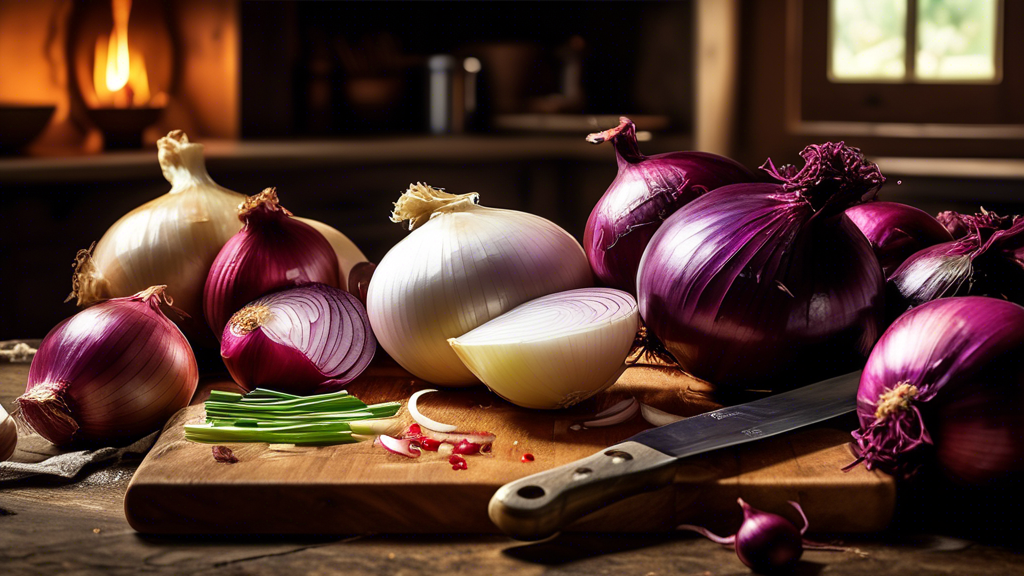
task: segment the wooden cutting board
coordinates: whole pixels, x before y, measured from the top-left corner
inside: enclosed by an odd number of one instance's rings
[[[481,386],[447,390],[423,396],[419,405],[426,414],[469,431],[487,430],[497,435],[490,455],[466,456],[468,470],[453,470],[446,457],[430,451],[415,459],[391,454],[369,442],[327,447],[269,446],[263,443],[228,444],[240,461],[234,465],[215,462],[210,446],[184,441],[183,424],[204,421],[202,405],[189,406],[171,419],[133,478],[125,496],[125,511],[130,525],[140,532],[173,534],[194,533],[498,533],[487,515],[487,504],[496,489],[509,481],[582,458],[651,426],[640,417],[608,428],[580,428],[579,423],[630,395],[656,408],[686,416],[717,408],[706,383],[661,366],[630,367],[612,388],[570,409],[558,411],[526,410],[505,402]],[[740,496],[756,507],[781,514],[801,525],[786,500],[798,501],[808,515],[813,532],[863,532],[886,527],[895,506],[895,484],[890,477],[858,467],[847,473],[840,469],[853,460],[848,445],[852,421],[835,422],[687,459],[679,466],[673,487],[623,500],[575,523],[569,530],[619,532],[664,531],[686,521],[731,534],[743,518],[735,499]],[[406,399],[415,391],[429,386],[386,359],[376,363],[346,389],[368,403]],[[223,380],[205,382],[205,396],[211,388],[229,389],[234,385]],[[532,462],[522,461],[525,453],[535,456]],[[398,417],[412,423],[404,409]]]

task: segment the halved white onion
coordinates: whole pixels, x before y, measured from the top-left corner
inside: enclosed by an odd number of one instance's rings
[[[493,391],[510,402],[528,408],[553,409],[571,406],[612,385],[625,369],[625,360],[632,347],[639,322],[636,301],[629,293],[609,288],[584,288],[548,295],[528,302],[448,342],[467,368]]]

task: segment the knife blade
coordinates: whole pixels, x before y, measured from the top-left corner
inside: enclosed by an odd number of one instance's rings
[[[493,523],[508,535],[521,540],[539,540],[552,535],[569,523],[601,508],[632,495],[656,490],[673,483],[676,463],[682,458],[718,449],[763,439],[851,412],[856,409],[856,397],[861,372],[857,371],[743,404],[727,407],[641,432],[622,442],[583,459],[511,482],[498,489],[489,502],[488,513]]]

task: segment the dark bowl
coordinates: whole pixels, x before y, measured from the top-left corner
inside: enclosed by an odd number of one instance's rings
[[[164,110],[160,108],[93,108],[87,109],[88,118],[103,132],[105,149],[129,149],[142,147],[142,133],[144,129],[156,122]]]
[[[0,154],[12,154],[18,152],[37,137],[43,130],[50,120],[55,110],[55,106],[26,106],[0,105]]]

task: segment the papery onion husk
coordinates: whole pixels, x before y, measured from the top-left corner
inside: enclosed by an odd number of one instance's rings
[[[613,384],[625,369],[625,361],[631,350],[640,323],[635,299],[626,292],[609,288],[584,288],[549,295],[527,302],[449,342],[461,361],[490,389],[508,401],[525,408],[548,409],[565,408],[581,402]]]
[[[176,129],[158,141],[158,158],[164,176],[172,186],[169,192],[129,212],[109,228],[90,253],[84,250],[79,253],[72,295],[80,306],[88,306],[109,298],[130,296],[155,285],[167,285],[175,298],[175,306],[186,313],[187,317],[171,316],[194,341],[202,343],[204,337],[212,343],[213,339],[202,320],[204,285],[211,265],[222,247],[241,227],[236,208],[245,196],[217,185],[206,171],[202,145],[190,142],[182,131]]]
[[[1024,471],[1024,334],[1024,308],[1014,303],[986,297],[957,297],[930,301],[903,314],[883,335],[872,352],[862,374],[857,400],[860,429],[853,433],[860,457],[867,467],[902,476],[912,473],[923,464],[936,464],[952,478],[971,483],[984,483]]]
[[[583,245],[595,275],[603,284],[635,294],[637,269],[644,250],[661,223],[679,208],[706,192],[725,185],[755,181],[755,176],[747,168],[728,158],[705,152],[684,151],[645,156],[638,149],[635,124],[623,116],[618,127],[588,136],[587,141],[595,144],[610,141],[614,146],[618,170],[617,175],[591,213],[586,225]]]
[[[350,272],[357,266],[361,264],[369,264],[366,257],[358,247],[344,234],[331,226],[315,220],[296,216],[296,219],[310,225],[324,236],[328,240],[338,259],[339,269],[339,282],[337,286],[343,289],[347,289],[355,295],[360,296],[359,291],[353,292],[350,286]],[[355,287],[358,291],[358,282]]]
[[[164,286],[154,286],[133,296],[108,300],[90,307],[61,322],[44,338],[30,368],[26,391],[18,400],[22,416],[36,432],[54,444],[61,446],[74,443],[113,444],[136,439],[157,430],[178,410],[187,406],[197,386],[198,368],[191,349],[183,334],[161,311],[160,304],[164,297]]]
[[[1,405],[0,407],[0,462],[5,461],[11,457],[16,450],[18,439],[18,432],[16,422]]]
[[[967,217],[961,222],[966,222],[971,231],[959,239],[925,248],[910,256],[889,278],[891,304],[900,311],[937,298],[974,295],[1001,298],[1024,305],[1024,219],[1018,218],[1006,229],[996,228],[1006,223],[990,225],[984,220]]]
[[[769,160],[764,167],[782,184],[739,184],[719,188],[682,207],[661,226],[645,252],[638,273],[639,306],[644,322],[685,371],[723,388],[749,387],[780,389],[820,379],[859,367],[879,336],[884,315],[884,276],[869,243],[843,211],[875,193],[884,180],[876,166],[864,159],[860,151],[840,143],[809,146],[801,153],[807,163],[800,171],[790,168],[776,169]]]
[[[408,221],[412,233],[392,248],[377,266],[367,292],[367,308],[373,330],[380,344],[402,367],[418,377],[438,385],[463,386],[479,383],[476,377],[462,363],[448,344],[448,338],[458,337],[522,303],[550,293],[590,286],[593,278],[581,245],[563,229],[544,218],[523,212],[478,206],[476,193],[456,196],[423,184],[411,185],[397,203],[391,219],[396,222]]]
[[[923,248],[944,242],[951,242],[953,238],[944,226],[929,214],[919,209],[904,204],[892,202],[869,202],[848,208],[845,213],[868,239],[887,278],[911,255]]]
[[[247,198],[238,209],[238,218],[246,224],[241,230],[227,241],[211,266],[204,293],[204,309],[206,320],[217,335],[221,336],[228,321],[234,313],[253,300],[272,291],[310,283],[321,283],[338,288],[340,279],[338,259],[328,240],[313,227],[293,217],[290,212],[280,205],[275,188],[267,188],[260,194]]]
[[[356,297],[345,291],[322,284],[309,284],[270,294],[249,303],[231,317],[222,334],[221,353],[224,362],[235,381],[246,390],[262,388],[300,395],[326,392],[350,382],[365,370],[374,355],[376,344],[365,310]]]
[[[937,222],[944,226],[954,239],[962,238],[977,229],[987,229],[993,232],[1010,228],[1017,217],[1013,216],[1001,216],[995,213],[988,211],[982,206],[979,212],[973,215],[949,211],[940,212],[936,217]]]

